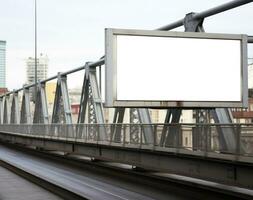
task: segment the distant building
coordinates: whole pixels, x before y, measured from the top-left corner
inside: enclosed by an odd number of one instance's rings
[[[70,104],[71,104],[72,116],[73,123],[77,123],[78,116],[80,107],[81,91],[81,88],[73,88],[68,90],[69,94]]]
[[[79,112],[81,95],[81,88],[76,88],[72,89],[68,89],[70,104],[71,104],[72,116],[73,123],[76,123],[77,121],[78,116]],[[55,97],[57,82],[47,82],[46,85],[46,92],[47,102],[49,117],[50,121],[52,118],[53,110]]]
[[[6,88],[6,41],[1,41],[0,39],[0,88]]]
[[[48,74],[48,62],[49,60],[47,56],[42,54],[40,54],[40,55],[37,59],[37,80],[42,80],[47,78]],[[27,76],[27,83],[29,84],[34,83],[35,79],[35,58],[30,57],[26,60],[27,68],[26,72]]]
[[[73,89],[68,89],[70,102],[71,106],[72,104],[76,104],[75,105],[80,103],[81,95],[81,90],[83,89],[79,88],[71,88]]]
[[[236,123],[253,123],[253,88],[250,88],[248,91],[248,108],[233,108],[232,111],[233,116]]]
[[[7,88],[0,88],[0,95],[4,94],[8,92]]]
[[[46,85],[46,93],[47,101],[49,105],[53,105],[54,103],[56,88],[56,84],[58,83],[54,82],[47,82]]]
[[[253,61],[251,58],[250,64],[248,66],[248,89],[248,108],[233,108],[232,111],[233,116],[236,123],[253,123],[253,65],[252,61]]]
[[[47,103],[48,108],[49,120],[51,120],[53,109],[55,96],[56,90],[56,84],[58,83],[54,82],[47,82],[46,85],[46,93],[47,101],[48,105]]]
[[[48,62],[49,60],[47,56],[42,54],[40,54],[40,55],[37,59],[37,80],[43,80],[47,78],[48,74]],[[29,57],[26,61],[27,68],[26,69],[27,80],[27,84],[31,84],[35,82],[35,58],[31,57]],[[34,99],[32,94],[32,99]]]

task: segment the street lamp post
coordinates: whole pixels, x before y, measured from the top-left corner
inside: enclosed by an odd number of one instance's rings
[[[35,33],[34,31],[35,35],[35,53],[34,51],[35,55],[35,89],[34,93],[35,92],[34,96],[34,100],[36,103],[37,88],[37,0],[35,0],[34,10],[35,14],[34,12],[35,16],[35,23],[34,21],[35,25]]]

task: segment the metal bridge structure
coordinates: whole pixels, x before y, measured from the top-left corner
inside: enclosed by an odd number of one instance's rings
[[[0,96],[0,139],[6,142],[17,143],[49,150],[57,150],[69,153],[85,155],[95,159],[123,163],[146,169],[172,173],[209,180],[221,183],[236,185],[248,188],[253,188],[253,176],[252,172],[253,166],[253,124],[234,124],[230,108],[204,109],[192,108],[196,113],[196,124],[180,124],[181,108],[168,108],[164,124],[156,124],[152,122],[148,108],[130,108],[130,124],[123,123],[126,107],[115,108],[113,123],[106,125],[104,117],[104,107],[101,95],[101,69],[105,63],[104,57],[95,62],[88,62],[83,66],[74,69],[37,82],[12,91]],[[248,3],[253,2],[248,0],[236,0],[199,13],[187,13],[183,19],[156,29],[162,31],[168,31],[183,25],[186,32],[204,32],[203,25],[205,18]],[[73,125],[71,110],[71,106],[68,92],[67,79],[69,74],[85,71],[81,95],[80,108],[77,123]],[[50,121],[47,105],[47,99],[45,89],[47,82],[57,79],[57,84],[52,116]],[[190,147],[182,144],[182,136],[187,133],[191,135],[193,143]],[[30,100],[30,91],[37,84],[36,99],[35,103]],[[253,43],[253,36],[248,36],[248,43]],[[34,103],[34,112],[31,111],[30,103]],[[22,102],[19,106],[19,97],[22,93]],[[215,123],[210,123],[212,118]]]

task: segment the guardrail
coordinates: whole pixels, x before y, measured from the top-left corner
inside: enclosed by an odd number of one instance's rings
[[[62,140],[85,143],[97,143],[107,145],[115,145],[125,147],[144,149],[157,149],[155,148],[164,149],[169,148],[184,149],[190,151],[212,152],[248,156],[253,156],[253,124],[233,124],[235,125],[227,124],[69,124],[71,125],[63,124],[51,124],[47,125],[41,124],[35,124],[31,125],[23,124],[15,125],[17,124],[2,124],[0,127],[0,133],[20,134],[26,136],[30,136],[58,140]],[[218,133],[220,129],[231,129],[231,125],[236,131],[236,138],[237,144],[232,150],[223,149],[219,141],[223,141],[218,137],[222,137]],[[147,142],[145,138],[144,129],[148,127],[153,129],[154,139],[152,142]],[[169,130],[166,138],[169,142],[164,141],[162,137],[164,129]],[[103,134],[105,130],[107,134]]]

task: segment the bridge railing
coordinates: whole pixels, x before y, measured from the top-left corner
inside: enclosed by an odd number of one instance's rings
[[[171,124],[68,124],[35,124],[31,125],[21,124],[2,124],[0,127],[0,133],[19,134],[25,136],[30,136],[58,140],[85,143],[96,143],[113,146],[113,145],[125,147],[145,149],[160,150],[165,151],[169,149],[202,152],[212,152],[230,154],[236,155],[253,156],[253,124]],[[219,128],[227,129],[225,128],[231,129],[231,125],[236,131],[235,138],[237,142],[233,149],[228,150],[226,149],[222,149],[222,145],[219,143],[223,140],[219,134]],[[144,130],[147,126],[153,130],[153,140],[148,142],[145,137]],[[164,128],[168,130],[166,137],[167,142],[162,139]],[[104,131],[106,131],[106,138],[104,138]],[[134,134],[132,131],[134,125]]]

